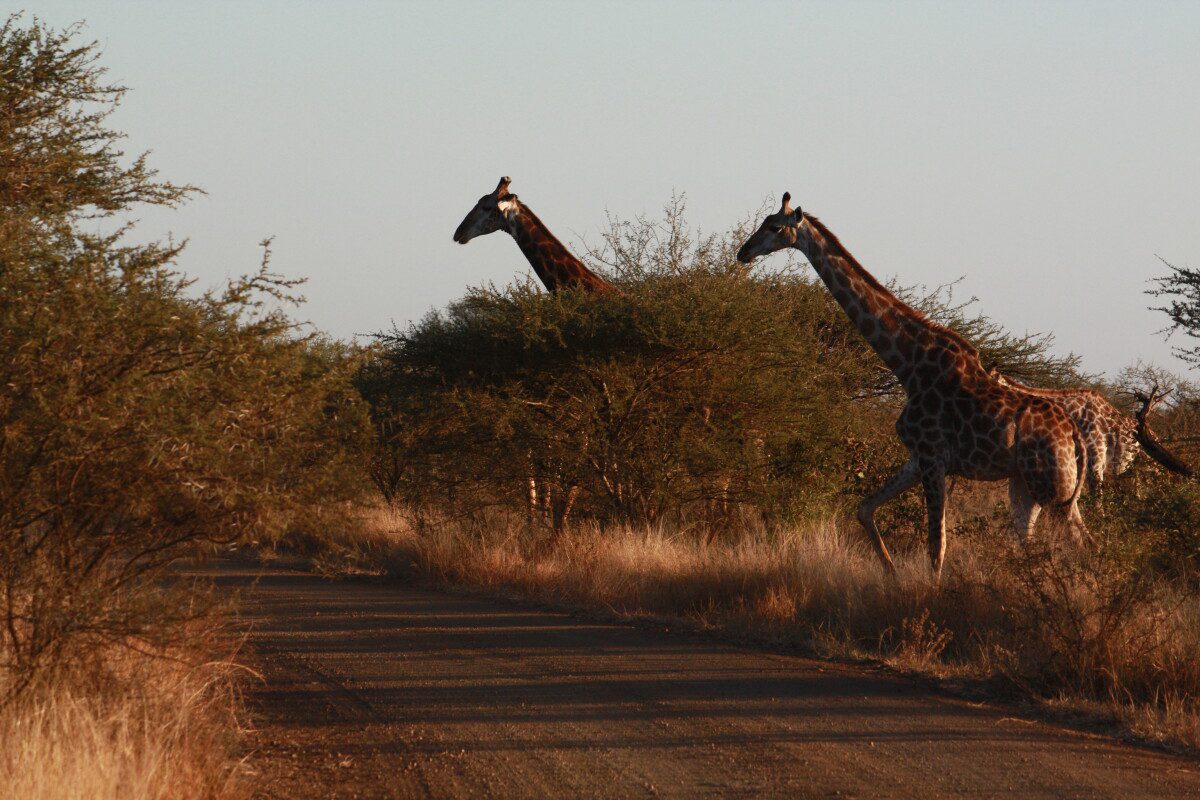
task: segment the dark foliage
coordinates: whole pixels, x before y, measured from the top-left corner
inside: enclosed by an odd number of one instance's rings
[[[197,295],[172,266],[180,248],[172,244],[131,244],[130,229],[114,217],[135,203],[174,205],[189,191],[157,180],[142,156],[127,164],[105,122],[124,89],[103,84],[94,45],[76,45],[74,29],[60,33],[14,16],[0,30],[0,164],[0,552],[0,670],[7,671],[6,692],[16,694],[40,677],[84,662],[106,644],[128,645],[178,634],[177,622],[197,610],[185,602],[165,602],[163,575],[171,563],[213,544],[268,530],[300,504],[333,501],[357,485],[353,455],[362,432],[360,403],[348,386],[356,352],[306,334],[279,309],[296,284],[262,269],[217,291]],[[113,216],[115,233],[99,234],[79,220]]]

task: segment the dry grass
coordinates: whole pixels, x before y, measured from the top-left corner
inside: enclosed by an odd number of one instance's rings
[[[952,538],[947,569],[939,586],[931,583],[924,552],[899,553],[897,582],[886,578],[856,527],[829,519],[774,532],[751,525],[715,536],[650,528],[578,526],[552,544],[518,524],[433,524],[383,510],[372,510],[317,559],[332,571],[352,567],[509,593],[533,599],[609,611],[621,616],[667,617],[736,636],[792,646],[820,656],[878,659],[903,670],[967,682],[1012,697],[1035,698],[1048,705],[1105,714],[1143,737],[1200,747],[1200,602],[1194,594],[1129,568],[1130,555],[1114,542],[1094,554],[1035,547],[1023,551],[996,534]]]
[[[197,663],[172,658],[150,657],[122,648],[105,655],[104,670],[61,679],[0,709],[0,797],[48,800],[193,800],[243,797],[245,792],[233,757],[235,726],[230,662]]]

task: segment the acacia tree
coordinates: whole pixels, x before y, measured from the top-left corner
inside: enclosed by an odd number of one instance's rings
[[[1147,292],[1154,296],[1166,298],[1166,305],[1152,308],[1166,314],[1170,321],[1168,332],[1180,332],[1190,340],[1200,339],[1200,270],[1176,266],[1164,261],[1169,273],[1153,280],[1154,287]],[[1200,343],[1187,346],[1178,346],[1173,349],[1177,356],[1194,368],[1200,365]]]
[[[21,14],[10,15],[0,29],[0,204],[5,223],[33,220],[60,232],[83,217],[111,216],[140,203],[175,206],[197,189],[158,180],[144,153],[127,162],[120,145],[125,135],[105,125],[127,90],[124,86],[105,83],[97,43],[78,43],[80,24],[58,32],[36,21],[28,25]]]
[[[126,89],[105,83],[95,44],[77,44],[78,28],[57,31],[14,15],[0,29],[0,669],[0,700],[27,688],[40,676],[84,662],[104,646],[175,636],[188,605],[164,602],[164,569],[174,560],[269,525],[283,507],[340,484],[358,432],[355,401],[346,379],[352,359],[346,348],[305,333],[281,310],[297,284],[270,272],[266,258],[258,272],[201,295],[173,267],[181,246],[171,243],[131,243],[132,229],[121,217],[139,203],[173,207],[195,190],[158,180],[143,154],[128,160],[107,120]],[[96,233],[96,219],[111,219],[110,233]]]

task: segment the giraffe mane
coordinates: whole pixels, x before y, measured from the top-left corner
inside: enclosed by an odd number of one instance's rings
[[[931,319],[922,311],[913,307],[899,298],[859,262],[834,233],[817,217],[807,212],[803,212],[803,218],[819,231],[831,246],[835,247],[848,262],[854,267],[856,271],[870,286],[892,298],[897,305],[904,309],[917,321],[936,333],[953,340],[978,359],[978,350],[957,332]]]
[[[580,259],[573,254],[553,233],[527,205],[519,201],[514,194],[511,198],[517,202],[522,212],[528,216],[544,233],[545,236],[553,243],[558,245],[562,250],[566,257],[571,259],[579,267],[590,272]]]

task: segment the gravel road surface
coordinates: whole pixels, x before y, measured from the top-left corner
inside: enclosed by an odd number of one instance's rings
[[[230,560],[201,570],[241,596],[242,619],[250,630],[246,659],[265,676],[248,690],[255,726],[251,761],[263,798],[523,797],[1102,798],[1200,797],[1200,771],[1196,762],[1017,717],[1007,709],[954,699],[890,673],[711,642],[696,636],[594,621],[505,602],[361,581],[334,581],[287,569]]]

